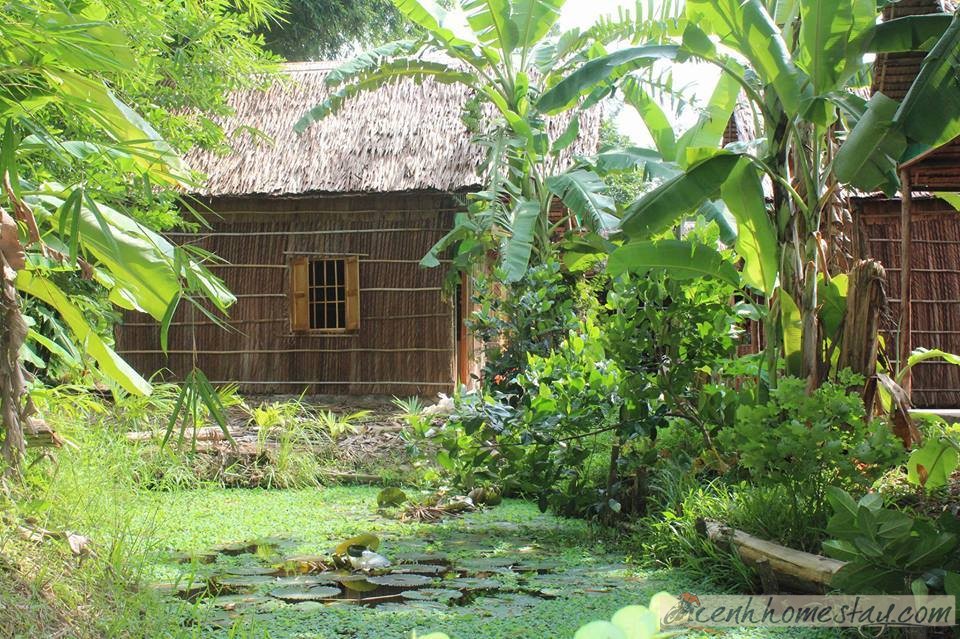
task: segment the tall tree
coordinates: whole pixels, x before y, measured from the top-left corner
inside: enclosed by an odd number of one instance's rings
[[[389,0],[296,0],[288,3],[286,13],[261,28],[267,49],[291,61],[334,59],[342,57],[356,48],[380,44],[402,35],[407,23]]]

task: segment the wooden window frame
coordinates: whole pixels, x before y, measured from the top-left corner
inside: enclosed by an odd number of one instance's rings
[[[289,310],[291,332],[301,334],[350,334],[359,332],[360,324],[359,256],[316,255],[318,256],[295,256],[289,262],[289,279],[290,293]],[[311,274],[317,262],[344,262],[344,312],[345,326],[330,328],[322,327],[311,326],[311,305],[317,303],[311,301],[310,292]]]

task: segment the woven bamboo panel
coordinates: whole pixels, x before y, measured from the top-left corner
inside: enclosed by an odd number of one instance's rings
[[[170,234],[175,241],[192,243],[221,257],[227,264],[212,267],[239,299],[228,316],[230,331],[215,325],[188,304],[183,304],[175,316],[170,335],[168,354],[159,353],[159,328],[148,316],[129,312],[117,333],[118,350],[146,376],[162,370],[167,378],[179,378],[196,363],[216,383],[239,383],[242,391],[252,393],[346,394],[431,395],[452,390],[456,363],[455,307],[443,288],[445,269],[423,269],[416,263],[452,225],[455,206],[449,197],[423,193],[342,197],[221,199],[209,202],[216,214],[208,217],[213,228],[200,235]],[[290,328],[288,260],[295,255],[359,255],[360,265],[360,330],[354,334],[292,333]]]
[[[960,214],[941,201],[926,197],[913,200],[911,287],[913,303],[912,346],[917,347],[936,348],[960,354]],[[882,262],[888,274],[887,290],[890,301],[890,312],[885,316],[883,325],[888,355],[895,356],[896,333],[899,314],[901,254],[900,249],[900,201],[896,199],[868,199],[860,202],[861,245],[866,253]],[[913,399],[916,406],[936,408],[960,408],[960,367],[936,362],[919,364],[913,371]]]

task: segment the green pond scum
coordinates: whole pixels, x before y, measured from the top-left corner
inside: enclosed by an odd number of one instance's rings
[[[389,639],[441,631],[454,639],[553,638],[572,637],[578,628],[590,621],[607,618],[626,605],[646,602],[655,592],[705,591],[678,571],[640,569],[609,534],[600,536],[584,522],[540,513],[535,505],[510,499],[495,507],[434,523],[402,523],[376,508],[378,489],[363,486],[280,491],[207,489],[178,492],[137,494],[129,504],[134,517],[153,521],[152,537],[165,543],[151,552],[143,578],[155,592],[172,623],[164,636],[251,639]],[[392,566],[367,574],[332,564],[333,549],[360,535],[377,537],[376,551],[390,560]],[[773,636],[769,629],[745,629],[721,634],[732,638]],[[796,630],[777,634],[786,637],[825,637],[837,635]],[[718,636],[694,632],[686,636]]]

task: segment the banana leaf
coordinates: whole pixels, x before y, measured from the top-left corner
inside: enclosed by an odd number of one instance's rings
[[[684,173],[667,181],[655,189],[643,195],[626,209],[621,220],[621,227],[627,235],[633,239],[647,239],[667,229],[683,215],[698,208],[704,201],[713,197],[720,189],[742,157],[738,155],[726,153],[719,153],[693,166]]]
[[[608,270],[614,277],[627,272],[636,273],[644,273],[651,270],[662,269],[670,276],[677,279],[715,278],[736,286],[740,286],[740,274],[732,263],[716,250],[704,244],[680,240],[664,240],[660,241],[631,241],[617,249],[612,253],[608,261]]]

